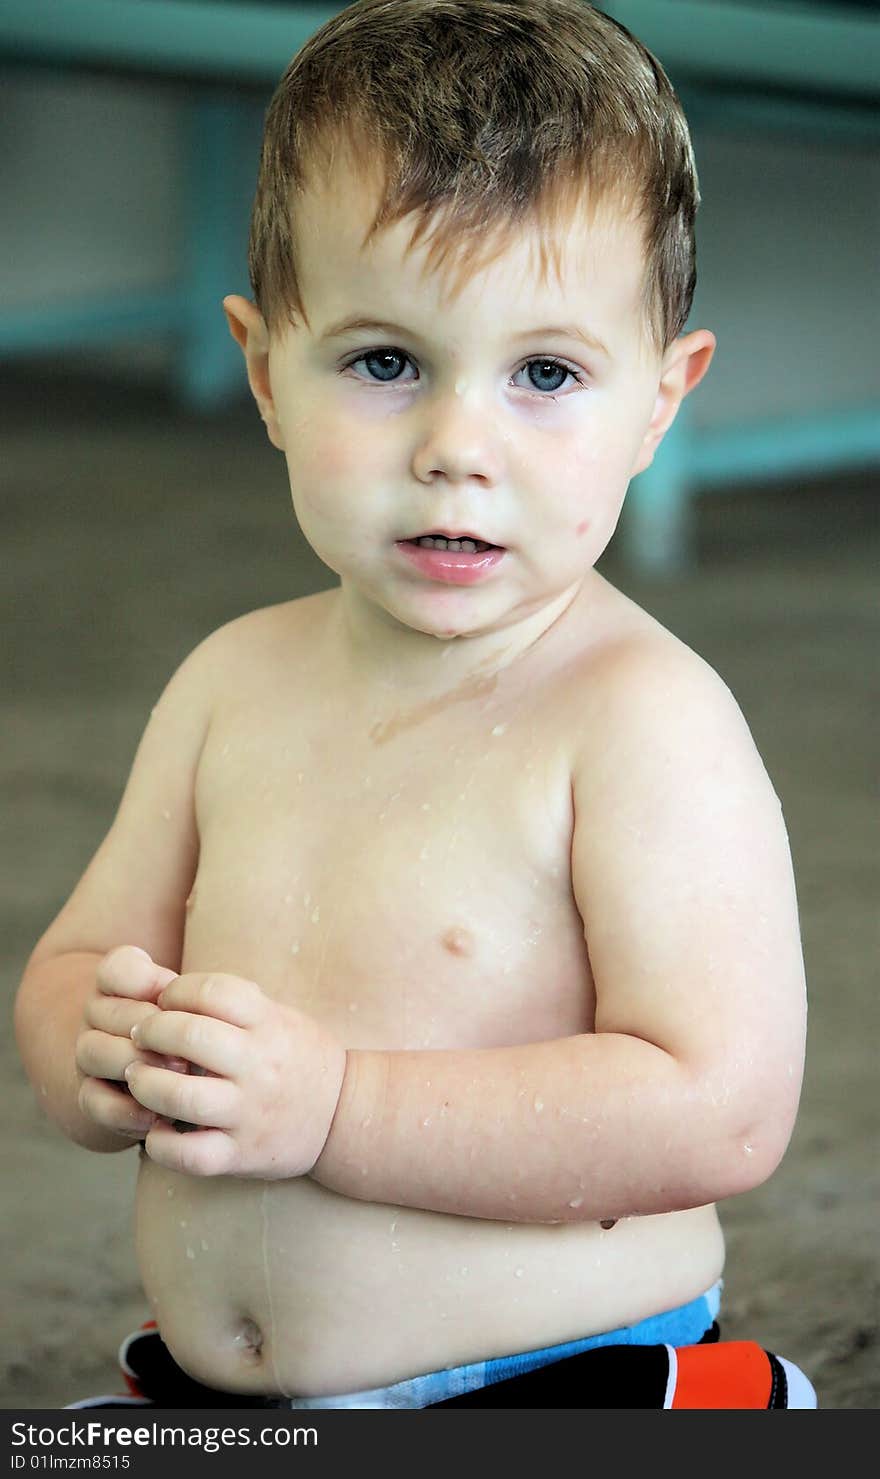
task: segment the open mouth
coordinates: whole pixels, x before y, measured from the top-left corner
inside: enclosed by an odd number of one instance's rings
[[[447,585],[472,586],[489,578],[507,556],[505,548],[476,537],[472,532],[457,533],[444,531],[428,533],[397,541],[397,547],[410,568],[429,581]]]
[[[401,542],[426,549],[435,549],[449,551],[455,553],[484,553],[501,547],[467,534],[454,535],[436,534],[425,534]]]

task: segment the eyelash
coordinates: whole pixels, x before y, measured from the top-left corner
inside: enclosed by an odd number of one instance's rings
[[[408,353],[392,345],[377,345],[360,351],[355,355],[348,358],[341,364],[340,369],[348,369],[374,355],[392,354],[414,365],[414,361]],[[581,387],[586,386],[586,379],[582,372],[575,369],[570,365],[554,357],[542,356],[532,356],[522,363],[516,373],[533,363],[537,363],[565,371]],[[556,392],[543,392],[533,389],[527,392],[538,399],[549,400],[556,400],[559,394],[565,387],[561,385]],[[396,380],[382,381],[368,377],[365,383],[385,387],[396,387],[400,382]],[[414,381],[402,382],[410,386]]]

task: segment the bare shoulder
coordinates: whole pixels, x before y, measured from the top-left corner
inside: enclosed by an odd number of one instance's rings
[[[281,662],[286,664],[295,659],[316,628],[324,624],[335,595],[333,589],[246,612],[217,628],[201,642],[191,655],[194,680],[204,682],[209,690],[222,679],[224,691],[237,681],[247,683],[257,675]]]
[[[200,849],[196,796],[201,760],[211,726],[226,694],[239,694],[246,705],[256,686],[266,694],[268,669],[279,666],[283,653],[297,649],[298,635],[320,597],[253,611],[221,626],[204,638],[177,667],[154,705],[142,735],[112,825],[62,909],[36,945],[31,959],[83,949],[102,954],[122,943],[138,944],[160,963],[179,970],[182,958],[186,901],[195,876]]]
[[[758,795],[777,803],[767,772],[738,700],[718,672],[693,649],[647,616],[608,642],[581,667],[579,707],[589,712],[590,722],[573,723],[573,768],[585,782],[590,775],[607,782],[609,771],[626,775],[630,785],[640,776],[656,780],[676,774],[695,786],[700,779],[713,786],[748,785]]]

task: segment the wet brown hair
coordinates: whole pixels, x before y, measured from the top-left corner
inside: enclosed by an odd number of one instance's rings
[[[451,257],[461,270],[457,282],[499,255],[517,228],[537,223],[542,233],[541,270],[545,272],[554,224],[569,218],[588,191],[591,212],[606,202],[638,223],[643,233],[645,267],[641,303],[647,341],[660,355],[679,334],[690,312],[696,278],[694,220],[700,196],[689,132],[680,103],[661,65],[626,28],[582,0],[356,0],[318,30],[288,65],[268,108],[250,233],[249,266],[253,294],[271,334],[306,314],[297,278],[295,245],[296,197],[329,168],[340,150],[379,185],[379,207],[365,239],[411,213],[416,215],[412,246],[431,228],[427,263],[441,268]]]

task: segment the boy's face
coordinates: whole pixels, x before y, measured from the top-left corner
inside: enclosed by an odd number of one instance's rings
[[[708,366],[715,340],[704,332],[675,342],[662,362],[643,343],[639,305],[643,266],[640,233],[623,219],[579,217],[563,230],[559,279],[551,269],[540,282],[537,231],[523,228],[500,257],[468,280],[451,301],[446,280],[425,268],[425,242],[407,254],[413,222],[398,222],[361,247],[376,204],[369,186],[340,164],[297,205],[296,238],[300,290],[309,320],[267,340],[257,311],[239,299],[226,301],[234,333],[247,348],[251,379],[273,442],[285,451],[296,514],[306,538],[353,598],[411,628],[444,638],[500,631],[574,594],[613,534],[630,478],[645,466],[679,402]],[[488,543],[494,549],[452,551],[416,545],[419,537],[443,534]],[[358,319],[370,324],[338,331],[343,321]],[[577,330],[605,346],[583,343]]]

